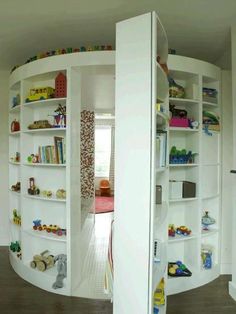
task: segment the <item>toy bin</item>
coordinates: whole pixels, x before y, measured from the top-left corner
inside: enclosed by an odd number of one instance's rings
[[[188,118],[172,117],[170,120],[170,127],[189,127],[189,120]]]

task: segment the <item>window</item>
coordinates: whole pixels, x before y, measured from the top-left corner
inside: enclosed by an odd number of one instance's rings
[[[100,125],[95,127],[95,177],[109,177],[110,160],[111,150],[111,126],[100,126]]]

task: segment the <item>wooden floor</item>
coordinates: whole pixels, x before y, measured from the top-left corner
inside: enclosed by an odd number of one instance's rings
[[[16,275],[9,264],[8,255],[8,251],[6,247],[0,247],[0,314],[43,314],[41,313],[51,314],[112,314],[112,304],[107,301],[100,301],[78,298],[68,297],[64,297],[54,294],[48,293],[29,284]],[[168,309],[167,314],[236,314],[236,302],[232,300],[228,294],[228,282],[231,276],[221,276],[220,278],[205,286],[188,292],[168,297]],[[129,314],[137,314],[135,313],[126,313]],[[136,313],[143,314],[145,313]]]

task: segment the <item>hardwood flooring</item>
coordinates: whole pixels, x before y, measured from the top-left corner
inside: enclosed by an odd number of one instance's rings
[[[0,314],[43,314],[41,313],[51,314],[112,314],[112,304],[108,301],[104,301],[87,299],[70,297],[65,297],[58,295],[49,293],[35,287],[21,279],[12,269],[9,263],[8,256],[8,249],[5,247],[0,247]],[[205,286],[195,289],[191,291],[168,297],[168,307],[167,314],[236,314],[236,302],[232,300],[228,293],[228,282],[231,276],[219,276],[221,277]],[[135,313],[126,313],[129,314],[137,314]],[[139,314],[145,313],[136,313]]]

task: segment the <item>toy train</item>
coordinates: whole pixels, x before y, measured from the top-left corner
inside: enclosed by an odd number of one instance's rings
[[[50,224],[50,225],[43,224],[42,226],[41,221],[41,220],[38,219],[33,221],[33,230],[40,231],[47,231],[48,233],[52,233],[57,235],[60,236],[66,235],[66,229],[63,229],[58,226],[59,225],[54,225]]]

